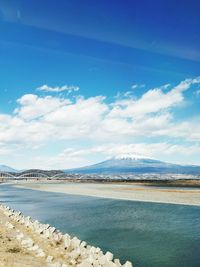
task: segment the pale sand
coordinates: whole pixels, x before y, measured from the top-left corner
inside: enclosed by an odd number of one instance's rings
[[[61,193],[77,195],[81,195],[97,197],[110,198],[115,199],[126,200],[141,201],[146,202],[169,203],[174,204],[191,205],[200,206],[200,189],[195,189],[189,188],[185,189],[181,188],[169,188],[146,186],[142,185],[128,184],[113,184],[91,183],[73,183],[68,182],[60,184],[58,183],[50,184],[46,183],[42,184],[32,183],[22,183],[19,185],[15,185],[18,187],[22,187],[37,190],[44,191]]]

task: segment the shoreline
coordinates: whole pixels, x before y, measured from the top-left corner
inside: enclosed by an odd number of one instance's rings
[[[90,267],[94,266],[99,267],[132,267],[132,263],[128,261],[122,265],[119,259],[114,259],[113,254],[110,252],[103,253],[99,247],[90,246],[84,241],[79,240],[77,237],[72,237],[67,234],[63,234],[58,230],[48,224],[43,224],[36,220],[33,220],[30,216],[26,217],[20,212],[14,210],[7,206],[0,204],[0,229],[1,237],[0,242],[2,242],[0,249],[0,266],[18,266],[22,267],[29,266],[40,267],[44,266],[55,267],[69,267],[67,266],[76,267]]]
[[[131,201],[135,201],[155,203],[196,206],[200,206],[200,188],[195,189],[193,188],[183,189],[182,187],[178,188],[165,188],[157,186],[153,187],[148,185],[143,185],[139,184],[135,185],[131,184],[112,184],[90,183],[70,183],[72,182],[64,183],[36,183],[30,184],[32,183],[25,183],[11,184],[18,188],[23,188],[27,189],[43,191],[73,195],[87,196],[101,198],[113,199]]]

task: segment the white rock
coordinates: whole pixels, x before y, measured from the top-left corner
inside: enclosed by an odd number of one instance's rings
[[[95,253],[96,252],[96,248],[93,246],[91,246],[89,250],[91,254],[92,253]]]
[[[112,253],[108,251],[109,252],[106,252],[105,256],[108,261],[112,261],[113,259],[113,254]]]
[[[5,226],[9,229],[13,229],[14,227],[11,223],[7,222],[6,222]]]
[[[127,267],[133,267],[131,262],[129,261],[128,261],[122,266]]]
[[[77,265],[77,267],[92,267],[91,263],[87,260],[84,260],[83,262]]]
[[[56,230],[56,228],[54,227],[49,227],[48,229],[51,234],[53,234]]]
[[[98,246],[95,251],[96,253],[100,253],[101,251],[101,250]]]
[[[75,260],[76,259],[79,257],[80,253],[80,248],[77,248],[75,249],[71,252],[69,254],[71,258]]]
[[[100,257],[99,260],[100,265],[105,265],[105,264],[107,260],[105,256],[104,255]]]
[[[42,237],[46,238],[46,239],[50,238],[51,234],[49,230],[50,229],[47,229],[43,231],[43,233]]]
[[[82,247],[86,247],[87,245],[88,244],[84,241],[82,241],[80,245]]]
[[[53,256],[51,256],[49,255],[46,260],[46,262],[50,263],[51,262],[53,261]]]
[[[38,249],[36,253],[36,257],[45,257],[45,255],[44,251],[40,248],[41,249]]]
[[[34,243],[32,239],[30,238],[28,238],[21,241],[22,246],[23,246],[28,248],[33,247]]]
[[[69,237],[67,237],[63,236],[63,238],[64,248],[68,248],[70,245],[71,241]]]
[[[76,237],[75,237],[71,240],[71,244],[72,248],[77,248],[80,244],[81,241]]]
[[[18,233],[20,234],[17,234],[16,239],[18,240],[22,240],[20,239],[24,238],[24,234],[22,233]]]
[[[120,267],[121,265],[120,260],[119,259],[115,259],[114,262],[117,267]]]
[[[63,238],[71,239],[70,235],[66,233],[66,234],[63,235]]]
[[[28,250],[35,251],[39,249],[39,246],[38,245],[34,245],[34,246],[28,248]]]
[[[58,232],[59,233],[53,233],[52,237],[54,241],[58,242],[61,241],[62,237],[62,234]]]
[[[94,267],[101,267],[101,264],[100,266],[98,261],[94,261],[93,264]]]
[[[96,261],[96,257],[94,257],[94,254],[90,254],[88,258],[88,261],[92,264]]]
[[[71,259],[70,262],[71,265],[76,266],[77,266],[77,263],[75,259]]]

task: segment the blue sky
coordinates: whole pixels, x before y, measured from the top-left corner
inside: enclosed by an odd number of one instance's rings
[[[66,0],[52,1],[0,0],[0,152],[0,162],[18,168],[32,167],[57,168],[68,168],[92,163],[120,153],[138,153],[173,162],[200,164],[200,78],[200,5],[199,1],[183,1],[161,0],[157,1],[133,0],[122,1]]]

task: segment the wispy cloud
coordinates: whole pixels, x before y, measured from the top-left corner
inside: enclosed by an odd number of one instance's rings
[[[51,87],[47,85],[43,85],[39,87],[38,86],[37,90],[47,92],[53,92],[57,93],[58,92],[62,92],[66,91],[70,93],[74,91],[79,91],[80,88],[78,86],[68,85],[64,85],[60,87],[59,86],[55,87]]]
[[[132,90],[137,89],[144,88],[145,86],[145,84],[133,84],[131,87],[131,89],[134,89]]]

